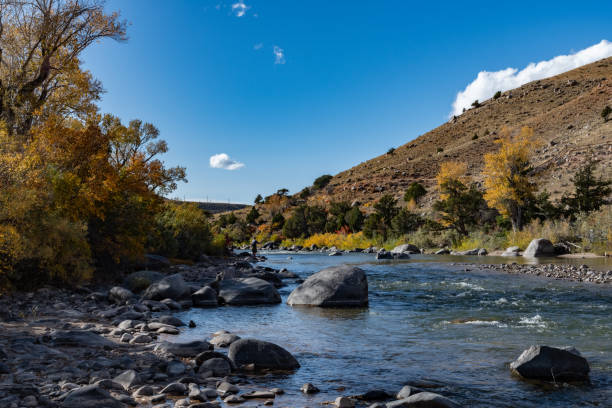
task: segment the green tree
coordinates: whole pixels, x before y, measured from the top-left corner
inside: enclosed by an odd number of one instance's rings
[[[361,230],[363,225],[364,219],[364,214],[360,211],[359,207],[355,206],[348,211],[345,216],[345,221],[348,226],[353,233],[357,232]]]
[[[381,218],[386,227],[391,228],[391,221],[397,214],[399,210],[397,206],[397,201],[391,194],[387,194],[382,196],[376,204],[374,204],[374,208],[376,212]]]
[[[595,171],[597,167],[597,162],[591,159],[577,171],[572,180],[575,190],[573,194],[562,196],[561,203],[566,207],[566,214],[572,217],[581,212],[587,213],[599,210],[606,202],[606,200],[612,191],[610,187],[612,180],[606,179],[602,177],[596,178]]]
[[[612,108],[609,107],[611,106],[607,106],[602,110],[601,115],[602,119],[603,118],[606,123],[608,120],[609,115],[612,113]]]
[[[444,224],[456,230],[460,235],[468,235],[468,228],[478,223],[480,210],[486,205],[483,198],[483,194],[473,185],[468,188],[462,182],[457,179],[448,179],[440,185],[441,194],[444,198],[435,202],[433,208],[440,214],[440,218]]]
[[[258,194],[255,199],[254,202],[255,205],[261,204],[263,201],[263,196],[262,198],[261,194]]]
[[[377,213],[371,213],[365,220],[363,226],[363,232],[366,237],[371,239],[379,236],[385,237],[387,229],[384,223],[381,215]]]
[[[398,213],[392,220],[392,231],[394,235],[399,236],[415,231],[423,224],[423,219],[418,215],[411,212],[407,209],[403,207]]]
[[[420,198],[426,195],[427,191],[424,186],[417,182],[413,182],[406,191],[404,195],[404,201],[408,203],[408,202],[413,201],[417,204]]]
[[[272,230],[281,230],[283,227],[285,223],[285,219],[281,213],[277,211],[273,216],[271,220],[271,226]]]
[[[286,221],[283,227],[283,235],[289,238],[297,238],[310,236],[314,234],[323,232],[326,224],[326,213],[321,207],[315,206],[300,205],[294,209],[292,215]]]
[[[260,214],[258,210],[257,210],[255,206],[254,206],[250,208],[252,209],[247,213],[246,220],[246,222],[252,224],[256,224],[257,220],[260,216]]]
[[[333,176],[326,174],[319,177],[313,182],[313,186],[318,189],[321,189],[328,185],[331,180],[332,180]]]
[[[351,208],[348,202],[342,201],[344,202],[331,202],[329,211],[330,217],[326,224],[326,232],[335,232],[339,230],[344,226],[347,225],[345,218],[346,214],[350,211]]]
[[[280,188],[282,189],[277,190],[276,195],[281,196],[286,196],[288,194],[289,190],[285,188]]]

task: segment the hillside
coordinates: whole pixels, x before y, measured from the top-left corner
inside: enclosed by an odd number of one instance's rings
[[[494,142],[500,129],[505,126],[515,129],[525,126],[533,127],[536,137],[541,143],[534,163],[540,187],[551,192],[553,198],[557,198],[571,185],[569,178],[591,152],[601,162],[599,169],[608,173],[612,172],[612,119],[605,123],[600,114],[606,105],[612,106],[612,58],[608,58],[557,76],[532,82],[513,90],[505,92],[498,98],[481,102],[481,106],[469,110],[438,127],[399,147],[391,154],[385,154],[362,163],[336,175],[325,189],[311,197],[308,201],[357,200],[363,204],[377,200],[382,195],[388,193],[400,198],[410,183],[416,181],[425,185],[430,192],[424,201],[426,207],[437,197],[433,188],[440,163],[451,160],[467,161],[470,175],[480,182],[484,154],[496,150],[498,146]]]

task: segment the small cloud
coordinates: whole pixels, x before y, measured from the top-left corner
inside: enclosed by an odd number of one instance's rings
[[[256,43],[253,47],[254,50],[259,50],[263,47],[263,43],[259,42],[261,43]]]
[[[284,50],[281,48],[275,45],[273,48],[273,50],[275,57],[275,64],[285,64],[285,57]]]
[[[521,70],[512,67],[493,72],[483,71],[478,74],[477,78],[473,81],[462,91],[458,92],[452,106],[452,115],[460,115],[464,108],[469,109],[472,103],[476,100],[482,101],[490,98],[498,91],[505,91],[519,87],[529,82],[557,75],[596,61],[612,56],[612,43],[603,39],[600,43],[568,55],[561,55],[548,60],[530,64]]]
[[[238,17],[243,17],[246,13],[246,11],[251,8],[245,4],[243,0],[239,0],[239,1],[233,4],[232,4],[231,8],[233,13]]]
[[[244,164],[239,162],[232,159],[225,153],[219,153],[221,154],[216,154],[210,157],[210,168],[216,168],[228,170],[236,170],[244,167]]]

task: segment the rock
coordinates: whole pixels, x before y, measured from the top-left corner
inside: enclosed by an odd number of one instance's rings
[[[160,394],[164,394],[176,396],[183,396],[187,394],[187,386],[184,384],[177,382],[173,383],[171,383],[161,390]]]
[[[137,389],[133,394],[134,397],[137,397],[150,396],[154,395],[154,389],[150,386],[146,385]]]
[[[190,383],[188,386],[188,395],[190,399],[196,400],[204,402],[208,400],[207,396],[201,392],[201,391],[198,385],[194,383]]]
[[[381,259],[393,259],[393,254],[387,251],[383,248],[384,249],[380,249],[376,254],[376,259],[380,260]]]
[[[120,384],[126,391],[133,387],[133,386],[138,385],[142,383],[137,373],[133,370],[127,370],[112,379],[114,382]]]
[[[500,255],[503,256],[519,256],[520,250],[521,249],[517,246],[513,246],[506,248],[506,250]]]
[[[572,348],[556,348],[547,346],[533,345],[522,353],[510,366],[511,370],[516,374],[524,378],[558,382],[577,381],[587,381],[590,369],[588,362],[578,351]]]
[[[21,405],[25,407],[38,407],[39,405],[38,401],[35,396],[31,395],[27,396],[22,400],[22,401]]]
[[[367,278],[363,270],[356,267],[344,265],[324,269],[312,275],[303,283],[296,288],[290,295],[287,300],[287,304],[293,306],[300,305],[330,307],[365,306],[368,304],[368,287]]]
[[[149,335],[145,334],[137,334],[128,342],[131,344],[143,344],[150,343],[154,340]]]
[[[186,372],[186,368],[185,366],[181,361],[177,360],[173,360],[169,362],[168,363],[166,367],[166,373],[171,377],[177,377],[184,374]]]
[[[154,283],[147,288],[143,294],[143,298],[151,300],[160,300],[168,298],[170,299],[177,300],[191,295],[191,288],[185,283],[181,274],[175,274],[166,277],[157,282]]]
[[[123,343],[129,343],[133,338],[133,336],[129,333],[125,333],[121,336],[120,341]]]
[[[480,256],[485,256],[489,253],[488,252],[485,248],[481,248],[480,250],[479,248],[477,255]]]
[[[123,287],[115,286],[109,290],[108,299],[112,302],[118,304],[124,304],[129,301],[133,299],[135,296],[131,291]]]
[[[161,303],[165,304],[169,309],[177,311],[182,309],[181,303],[177,302],[174,300],[168,298],[166,299],[161,300]],[[183,300],[180,301],[183,302]]]
[[[285,393],[283,389],[279,388],[273,388],[269,390],[274,393],[276,395],[283,395]]]
[[[356,405],[352,399],[345,397],[337,397],[334,402],[334,405],[339,408],[352,408]]]
[[[537,257],[554,256],[555,252],[553,244],[547,239],[540,238],[532,240],[527,248],[522,255],[525,257]]]
[[[304,393],[307,394],[312,394],[320,392],[319,388],[310,383],[307,383],[303,385],[300,390]]]
[[[435,393],[427,392],[423,392],[412,395],[407,398],[385,404],[387,408],[459,408],[459,405],[447,398]]]
[[[155,348],[156,351],[160,351],[168,353],[180,357],[192,358],[207,350],[210,350],[214,347],[206,341],[194,341],[186,343],[173,343],[165,341],[161,341]]]
[[[399,254],[403,253],[412,254],[420,254],[420,252],[419,248],[414,245],[410,244],[404,244],[394,247],[391,251],[392,254]]]
[[[246,400],[245,399],[237,395],[230,395],[223,400],[223,401],[228,404],[237,404],[242,403]]]
[[[571,248],[565,243],[558,243],[553,245],[555,255],[563,255],[571,253]]]
[[[398,393],[396,396],[396,399],[399,400],[407,398],[415,394],[422,392],[422,390],[416,388],[409,385],[405,385]]]
[[[247,305],[270,304],[276,304],[281,302],[281,297],[277,290],[273,285],[266,281],[258,278],[244,278],[225,280],[220,282],[219,300],[223,303],[230,305]]]
[[[95,333],[88,331],[71,330],[67,331],[56,331],[52,337],[52,342],[54,346],[78,347],[101,348],[113,348],[117,346],[117,344]]]
[[[123,321],[117,325],[118,328],[122,330],[126,330],[132,328],[134,325],[134,321],[130,320],[125,320]]]
[[[222,381],[219,385],[218,384],[217,391],[221,397],[225,397],[225,396],[233,394],[237,394],[240,391],[238,387],[226,381]]]
[[[217,297],[217,293],[214,289],[209,286],[205,286],[192,294],[192,300],[194,307],[216,307],[218,304]]]
[[[256,369],[292,370],[301,367],[296,359],[286,350],[275,344],[268,342],[252,339],[241,339],[232,343],[229,349],[228,356],[235,366],[239,368],[253,363]]]
[[[386,400],[391,398],[392,396],[385,391],[383,390],[370,390],[363,394],[355,396],[355,398],[360,400],[367,401],[373,401]]]
[[[212,376],[219,377],[223,377],[229,375],[231,372],[231,365],[225,359],[221,358],[213,358],[205,361],[201,364],[198,370],[198,373],[212,372]]]
[[[163,326],[158,328],[156,331],[156,333],[160,334],[164,334],[177,335],[180,333],[179,329],[175,328],[177,327],[167,325],[163,325]]]
[[[220,358],[225,360],[230,366],[232,370],[237,369],[227,355],[214,351],[204,351],[196,356],[195,359],[196,366],[200,367],[205,361],[216,358]]]
[[[264,280],[272,284],[277,288],[280,288],[286,286],[285,284],[277,273],[269,272],[271,271],[265,271],[267,272],[257,273],[254,277]]]
[[[342,252],[336,251],[332,251],[334,252],[330,252],[328,256],[342,256]]]
[[[196,323],[192,320],[190,320],[188,326],[190,328],[194,328],[196,327]]]
[[[215,346],[224,348],[228,347],[234,342],[240,339],[240,337],[234,334],[228,333],[226,334],[221,334],[213,337],[209,342]]]
[[[480,248],[474,248],[476,249],[461,251],[451,251],[451,255],[462,256],[476,256],[479,254]]]
[[[185,326],[185,323],[176,317],[171,315],[162,315],[157,318],[157,319],[160,323],[177,327]]]
[[[100,407],[111,408],[123,408],[124,406],[121,402],[112,397],[107,391],[95,385],[90,385],[74,389],[69,392],[63,401],[61,405],[62,408],[96,408]]]
[[[145,264],[144,266],[148,269],[156,271],[167,269],[171,266],[171,262],[166,258],[162,256],[153,254],[145,254]]]
[[[251,392],[243,394],[241,396],[246,399],[274,399],[277,395],[270,391],[251,391]]]
[[[446,248],[442,248],[435,252],[435,255],[446,255],[450,254],[451,251],[450,250]]]

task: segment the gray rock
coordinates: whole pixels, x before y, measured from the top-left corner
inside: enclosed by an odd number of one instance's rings
[[[134,292],[139,293],[146,289],[152,284],[159,281],[164,278],[165,275],[159,272],[146,270],[130,273],[124,280],[124,286]]]
[[[541,238],[532,240],[527,248],[522,255],[525,257],[536,257],[555,256],[555,250],[553,245],[550,241],[546,239]]]
[[[506,250],[500,255],[503,256],[507,256],[505,257],[514,256],[519,256],[520,250],[521,249],[517,246],[513,246],[506,248]]]
[[[109,290],[108,299],[112,302],[118,304],[124,304],[129,301],[133,299],[135,296],[131,291],[123,287],[115,286]]]
[[[405,385],[398,393],[396,396],[396,399],[399,400],[407,398],[415,394],[422,392],[422,390],[416,388],[409,385]]]
[[[213,337],[209,342],[215,346],[224,348],[228,347],[234,342],[240,339],[240,337],[234,334],[230,333],[225,333]]]
[[[589,376],[590,367],[586,359],[580,355],[578,351],[572,348],[557,348],[546,346],[534,345],[522,353],[510,366],[511,370],[516,374],[524,378],[558,382],[577,381],[587,381]]]
[[[312,394],[320,392],[320,389],[312,384],[311,383],[307,383],[303,385],[300,390],[304,393],[307,394]]]
[[[133,394],[134,397],[153,396],[155,392],[153,388],[150,386],[146,385],[137,389]]]
[[[356,267],[344,265],[324,269],[312,275],[292,292],[288,298],[287,303],[292,306],[299,305],[331,307],[364,306],[368,305],[368,285],[366,276],[364,271]]]
[[[205,351],[214,349],[212,345],[205,341],[194,341],[186,343],[173,343],[165,341],[161,341],[155,348],[156,351],[160,351],[168,353],[180,357],[192,358],[196,356]]]
[[[125,333],[121,336],[120,341],[123,343],[129,343],[133,338],[133,336],[129,333]]]
[[[122,330],[126,330],[132,328],[134,325],[134,321],[130,320],[125,320],[123,321],[117,325],[118,328]]]
[[[166,277],[157,282],[154,283],[147,288],[143,294],[143,299],[156,300],[162,300],[167,298],[175,300],[178,300],[191,295],[191,288],[185,283],[181,274],[175,274]]]
[[[114,382],[121,385],[126,391],[133,387],[142,383],[140,378],[137,373],[133,370],[127,370],[117,376],[113,379]]]
[[[216,307],[218,304],[217,297],[217,293],[214,289],[209,286],[205,286],[192,294],[192,300],[194,307]]]
[[[163,324],[169,325],[177,327],[185,326],[185,323],[176,317],[171,315],[162,315],[157,318],[157,321]]]
[[[438,394],[427,392],[423,392],[412,395],[407,398],[385,404],[387,408],[459,408],[458,404],[451,400]]]
[[[480,250],[479,248],[477,255],[480,256],[485,256],[489,253],[488,252],[485,248],[481,248]]]
[[[332,251],[334,252],[330,252],[328,256],[342,256],[342,252],[338,251]]]
[[[555,255],[563,255],[571,253],[571,249],[569,245],[565,243],[558,243],[553,245]]]
[[[223,377],[229,375],[231,372],[231,366],[225,359],[221,358],[213,358],[207,360],[203,362],[198,370],[198,373],[212,372],[214,377]]]
[[[386,251],[383,247],[383,249],[380,249],[376,254],[376,259],[380,260],[383,259],[393,259],[393,254],[391,254],[391,252]]]
[[[394,247],[391,251],[392,254],[398,254],[402,253],[413,254],[420,254],[420,249],[414,245],[410,244],[405,244]]]
[[[150,343],[154,340],[149,335],[145,334],[137,334],[128,342],[131,344],[143,344]]]
[[[476,249],[461,251],[451,251],[451,255],[464,256],[476,256],[479,254],[480,248],[474,248]]]
[[[435,252],[436,255],[446,255],[450,254],[451,251],[450,250],[446,248],[442,248]]]
[[[184,384],[177,382],[173,383],[171,383],[161,390],[160,394],[164,394],[176,396],[183,396],[187,394],[187,386]]]
[[[169,362],[168,363],[166,367],[166,373],[171,377],[177,377],[184,374],[186,372],[186,368],[185,366],[181,361],[177,360],[173,360]]]
[[[240,391],[238,387],[226,381],[222,381],[219,385],[218,384],[217,391],[221,397],[224,397],[228,395],[235,394],[239,393]]]
[[[341,396],[342,397],[337,397],[334,402],[334,405],[339,408],[352,408],[355,406],[355,402],[351,399],[350,398]]]
[[[219,300],[223,303],[230,305],[247,305],[270,304],[276,304],[281,302],[281,297],[277,290],[273,285],[266,281],[258,278],[244,278],[225,280],[220,282]]]
[[[61,405],[62,408],[97,408],[101,407],[110,408],[123,408],[124,406],[121,402],[114,398],[105,390],[95,385],[90,385],[74,389],[69,392],[63,401]]]
[[[231,361],[228,356],[222,353],[214,351],[204,351],[195,357],[196,366],[201,366],[205,361],[216,358],[221,358],[228,362],[232,370],[235,370],[236,368]]]
[[[240,339],[230,345],[228,356],[235,366],[239,368],[245,366],[253,364],[256,369],[291,370],[299,368],[300,366],[296,359],[285,349],[275,344],[268,342],[252,339]]]
[[[117,346],[117,344],[95,333],[89,331],[70,330],[66,331],[56,331],[52,337],[52,342],[54,346],[77,347],[104,348],[113,348]]]

